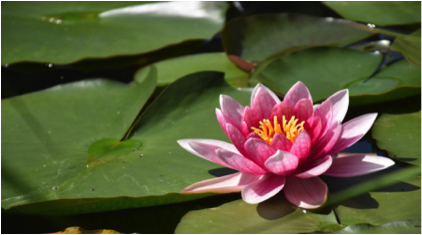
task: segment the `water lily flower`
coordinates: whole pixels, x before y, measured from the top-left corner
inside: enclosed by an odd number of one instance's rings
[[[286,198],[293,204],[299,207],[312,209],[320,206],[326,201],[328,190],[327,185],[318,176],[323,174],[338,177],[352,177],[370,173],[384,169],[395,163],[389,158],[368,154],[347,154],[339,152],[354,144],[364,136],[375,121],[377,114],[372,112],[355,118],[342,124],[349,105],[348,89],[338,91],[320,104],[314,106],[311,95],[307,87],[301,82],[297,82],[287,93],[282,101],[270,90],[261,84],[257,85],[252,92],[251,105],[245,107],[229,96],[221,95],[220,100],[221,109],[216,109],[217,118],[223,130],[233,144],[218,140],[204,139],[186,139],[178,140],[179,144],[188,151],[200,157],[240,172],[195,183],[184,189],[181,193],[191,193],[214,192],[218,193],[241,192],[243,200],[249,203],[258,203],[268,199],[283,190]]]

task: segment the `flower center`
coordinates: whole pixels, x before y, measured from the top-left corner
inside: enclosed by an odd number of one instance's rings
[[[297,124],[298,120],[293,115],[288,123],[284,115],[283,114],[282,121],[282,125],[277,122],[277,116],[274,116],[274,126],[268,119],[264,119],[264,120],[259,122],[260,124],[260,129],[253,127],[252,126],[252,130],[256,133],[265,141],[269,144],[271,144],[275,134],[279,133],[284,135],[287,138],[293,143],[300,132],[303,128],[305,121],[300,122],[302,123]]]

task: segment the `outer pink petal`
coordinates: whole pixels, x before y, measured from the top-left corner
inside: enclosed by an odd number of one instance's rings
[[[278,133],[276,134],[275,134],[271,144],[271,146],[277,150],[288,151],[290,151],[292,144],[290,140],[282,134]]]
[[[261,84],[257,84],[253,90],[251,97],[251,106],[253,105],[254,101],[255,100],[259,90],[262,89],[264,89],[272,98],[276,103],[280,103],[280,99],[269,89],[265,86]]]
[[[231,124],[238,129],[241,130],[241,125],[240,125],[232,118],[218,109],[216,109],[216,115],[218,120],[221,127],[227,136],[228,134],[228,133],[226,129],[226,124],[229,123]]]
[[[341,134],[341,125],[338,123],[334,123],[331,127],[329,131],[322,137],[312,149],[310,153],[309,154],[308,162],[313,161],[322,156],[328,155],[328,152],[331,151],[331,150],[338,140]]]
[[[304,130],[302,130],[297,137],[290,150],[291,153],[295,155],[300,159],[304,159],[308,157],[312,146],[312,142],[310,137],[308,133]]]
[[[226,167],[232,168],[232,167],[220,159],[216,153],[216,150],[221,148],[226,149],[235,153],[239,153],[233,145],[222,141],[205,139],[183,139],[178,141],[179,144],[188,151],[200,157]]]
[[[263,167],[265,162],[268,158],[276,153],[276,150],[265,142],[265,141],[260,138],[249,138],[245,143],[244,147],[247,153],[248,153],[252,160],[258,164]]]
[[[239,154],[223,149],[217,149],[216,152],[217,156],[224,162],[232,168],[244,173],[255,175],[262,175],[267,173],[267,171],[252,161]]]
[[[245,186],[242,191],[242,197],[244,201],[248,203],[255,204],[264,201],[268,199],[276,194],[281,191],[284,186],[285,182],[285,177],[279,176],[272,174],[268,174],[263,176],[259,180]]]
[[[268,158],[266,162],[265,163],[266,168],[272,172],[276,174],[281,176],[285,176],[289,175],[295,171],[299,163],[299,161],[298,157],[293,154],[292,153],[278,150],[275,154]]]
[[[253,175],[249,175],[244,173],[238,172],[240,173],[236,173],[216,178],[206,180],[195,183],[183,189],[181,193],[187,194],[190,193],[203,193],[208,192],[221,193],[240,192],[246,185],[254,182],[258,180],[261,176]]]
[[[259,87],[253,100],[251,106],[254,111],[259,115],[261,119],[268,119],[270,116],[273,108],[277,103],[268,91],[262,87]]]
[[[242,155],[250,159],[250,158],[247,152],[245,151],[244,146],[246,139],[240,131],[235,127],[229,123],[227,123],[226,126],[227,133],[227,137],[229,138],[236,148],[240,153]]]
[[[293,107],[295,107],[297,102],[302,99],[307,99],[311,101],[312,104],[312,97],[308,89],[303,83],[299,81],[289,89],[283,100],[283,101],[288,103]]]
[[[359,154],[348,154],[340,153],[333,156],[333,162],[331,166],[324,174],[326,175],[338,177],[350,177],[363,175],[382,170],[395,164],[394,161],[386,157],[377,156],[373,155]]]
[[[333,108],[333,122],[336,121],[340,123],[342,123],[343,120],[347,112],[349,104],[349,94],[347,88],[343,90],[339,91],[334,94],[327,99],[331,101]]]
[[[342,126],[342,132],[340,137],[333,147],[327,154],[333,154],[341,151],[349,147],[358,141],[366,134],[373,124],[377,116],[377,113],[371,113],[369,114],[362,115],[347,122]]]
[[[232,118],[240,127],[241,123],[241,118],[244,111],[244,107],[239,103],[235,100],[229,96],[224,95],[220,95],[220,104],[222,112],[226,114]]]
[[[316,117],[319,117],[321,120],[321,128],[322,126],[319,139],[320,138],[325,135],[327,131],[331,128],[333,113],[333,108],[331,102],[332,101],[326,100],[318,106],[314,113],[315,118]]]
[[[292,176],[286,179],[286,184],[284,189],[284,193],[287,199],[293,204],[299,207],[309,209],[317,208],[321,206],[325,202],[327,197],[328,189],[327,185],[318,177],[303,179]]]
[[[328,155],[323,158],[318,160],[315,162],[308,165],[301,169],[298,169],[299,173],[295,174],[296,177],[303,178],[310,178],[318,176],[322,174],[328,170],[332,164],[332,159],[330,155]]]

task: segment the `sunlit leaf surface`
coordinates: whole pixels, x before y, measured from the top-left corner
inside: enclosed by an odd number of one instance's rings
[[[154,50],[190,39],[209,39],[222,28],[224,21],[224,14],[228,4],[221,2],[160,2],[156,3],[140,2],[4,2],[2,6],[2,30],[8,34],[2,34],[2,65],[6,64],[24,61],[30,61],[62,64],[74,62],[83,58],[106,57],[121,55],[130,55],[148,52]]]

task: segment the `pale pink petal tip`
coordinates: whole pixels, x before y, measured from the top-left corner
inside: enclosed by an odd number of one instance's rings
[[[244,107],[234,99],[229,96],[224,95],[220,95],[220,104],[222,112],[229,116],[240,125],[241,123],[241,118],[244,111]]]
[[[273,196],[282,190],[284,186],[285,182],[285,178],[281,176],[277,176],[272,174],[263,175],[259,180],[245,186],[242,191],[242,199],[246,202],[251,204],[255,204],[266,200]]]
[[[395,164],[394,161],[386,157],[372,155],[358,154],[349,154],[339,153],[338,155],[334,155],[331,167],[323,174],[336,177],[350,177],[363,175],[371,173],[385,169]]]
[[[239,172],[233,174],[215,178],[202,181],[193,184],[183,189],[181,193],[185,194],[194,193],[205,193],[209,192],[218,193],[222,193],[239,192],[243,189],[245,185],[249,184],[259,179],[260,176],[250,175]]]
[[[281,102],[277,95],[268,88],[260,83],[256,85],[252,92],[251,99],[251,106],[253,105],[254,101],[255,100],[257,95],[258,95],[258,91],[262,89],[266,91],[267,92],[262,92],[271,96],[273,100],[277,103],[279,103]]]
[[[344,89],[337,92],[327,99],[331,101],[333,108],[333,121],[338,121],[336,122],[342,123],[343,120],[347,112],[349,104],[349,94],[348,89]]]
[[[300,100],[303,99],[307,99],[311,101],[311,103],[313,103],[311,94],[310,93],[307,87],[300,81],[298,82],[292,86],[285,96],[283,100],[283,101],[288,103],[293,107],[295,107],[296,103]]]
[[[310,209],[318,208],[326,201],[328,192],[328,188],[326,184],[318,177],[308,178],[309,179],[304,179],[293,177],[288,177],[286,180],[286,184],[283,191],[287,199],[293,204],[301,208]]]

